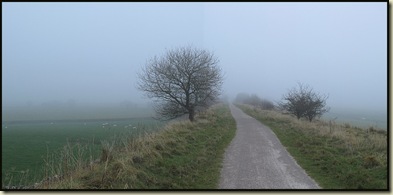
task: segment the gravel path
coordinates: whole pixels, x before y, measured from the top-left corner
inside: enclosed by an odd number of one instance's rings
[[[237,130],[236,135],[226,150],[223,167],[221,171],[221,175],[219,189],[319,189],[318,184],[306,174],[304,170],[299,166],[282,145],[270,128],[262,124],[255,119],[247,115],[238,108],[230,104],[231,112],[237,123]]]

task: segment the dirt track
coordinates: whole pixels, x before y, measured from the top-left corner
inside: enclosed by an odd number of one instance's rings
[[[247,115],[238,108],[230,104],[231,112],[237,123],[237,130],[236,135],[227,149],[226,149],[223,167],[221,171],[221,175],[219,189],[318,189],[320,188],[316,182],[308,176],[305,172],[287,152],[270,128],[262,124],[255,119]]]

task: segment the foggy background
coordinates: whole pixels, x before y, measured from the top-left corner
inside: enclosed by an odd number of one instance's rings
[[[3,117],[5,108],[21,107],[54,106],[66,108],[90,105],[115,105],[123,109],[146,105],[150,102],[136,87],[137,74],[150,58],[164,54],[167,49],[189,45],[211,51],[218,57],[225,76],[223,87],[223,95],[233,99],[237,93],[250,93],[275,102],[281,100],[282,95],[299,82],[310,85],[315,91],[330,95],[327,103],[333,111],[342,110],[387,113],[387,3],[257,3],[2,3],[2,95]]]

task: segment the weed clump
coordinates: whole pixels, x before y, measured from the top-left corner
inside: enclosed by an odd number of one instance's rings
[[[365,158],[364,156],[364,161],[363,163],[364,167],[368,169],[376,167],[380,165],[380,164],[376,157],[372,156],[366,156]]]

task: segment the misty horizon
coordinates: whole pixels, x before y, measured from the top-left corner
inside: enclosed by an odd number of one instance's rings
[[[298,82],[310,85],[315,91],[330,95],[326,105],[334,109],[387,111],[387,15],[385,3],[220,3],[9,3],[2,3],[3,40],[2,67],[2,107],[30,107],[70,104],[78,106],[89,105],[120,105],[125,102],[140,105],[150,105],[152,101],[144,96],[137,88],[137,75],[148,60],[155,56],[161,56],[169,49],[190,45],[213,52],[218,58],[225,77],[221,96],[233,100],[238,93],[255,94],[262,98],[276,102],[281,100],[282,96]]]

